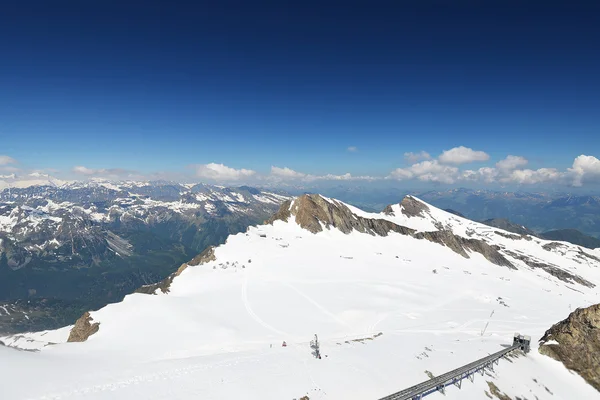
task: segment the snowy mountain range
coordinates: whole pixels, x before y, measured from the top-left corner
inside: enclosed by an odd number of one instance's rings
[[[321,193],[348,203],[358,206],[362,209],[377,212],[381,210],[388,204],[397,201],[407,195],[413,195],[438,208],[454,210],[475,221],[482,221],[492,219],[507,219],[516,224],[524,226],[539,234],[549,231],[568,229],[574,229],[596,238],[600,238],[600,196],[585,194],[570,194],[566,192],[533,192],[458,188],[446,190],[413,190],[403,187],[398,188],[392,187],[386,188],[363,186],[365,187],[338,187],[328,188],[322,191],[308,191]],[[292,194],[302,194],[303,192],[291,191]]]
[[[511,342],[514,331],[533,336],[533,351],[504,359],[492,370],[457,388],[448,388],[445,395],[433,393],[431,399],[599,399],[600,393],[558,361],[537,352],[537,343],[547,329],[576,309],[600,302],[600,249],[590,250],[571,244],[511,233],[453,215],[410,196],[378,213],[369,213],[339,201],[318,195],[305,195],[286,201],[266,223],[229,236],[225,244],[209,248],[156,285],[148,285],[119,302],[85,314],[74,325],[62,329],[0,338],[7,345],[41,352],[24,352],[0,346],[0,375],[5,381],[0,390],[9,399],[130,399],[134,398],[205,399],[377,399],[500,350]],[[310,341],[318,334],[322,359],[313,357]]]
[[[14,187],[0,191],[0,302],[26,299],[35,303],[39,312],[39,299],[57,299],[84,302],[95,308],[120,299],[142,284],[162,279],[207,246],[222,243],[229,234],[245,230],[247,226],[262,222],[278,209],[280,203],[289,197],[248,187],[229,188],[205,185],[187,185],[165,182],[75,182],[59,185],[36,185],[20,188]],[[36,312],[26,318],[26,302],[21,301],[17,307],[23,313],[9,315],[0,311],[0,331],[50,327],[45,325],[35,325],[34,316],[47,317]],[[65,314],[65,318],[75,318],[75,315]]]

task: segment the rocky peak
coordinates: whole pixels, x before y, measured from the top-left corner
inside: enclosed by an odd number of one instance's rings
[[[98,322],[92,323],[93,319],[88,311],[77,320],[73,328],[71,330],[67,342],[83,342],[87,340],[90,336],[98,332],[100,323]]]
[[[551,327],[540,340],[539,352],[562,362],[567,368],[576,372],[580,375],[591,385],[600,392],[600,303],[586,308],[580,308],[571,313],[565,320],[559,322]]]
[[[354,230],[372,235],[387,236],[390,231],[413,237],[420,240],[427,240],[447,247],[466,258],[469,258],[469,252],[478,252],[494,264],[515,269],[513,265],[494,247],[481,240],[475,239],[466,239],[456,235],[452,231],[444,230],[429,232],[417,232],[413,229],[399,225],[386,219],[366,218],[355,214],[344,204],[338,201],[326,199],[317,194],[307,194],[285,202],[277,213],[265,223],[272,223],[277,220],[288,221],[292,216],[297,224],[313,233],[321,232],[325,228],[333,227],[347,234]],[[424,215],[429,212],[429,207],[424,203],[408,195],[402,202],[402,212],[406,215],[411,216]],[[387,206],[388,214],[393,213],[392,206]]]
[[[150,294],[156,294],[157,289],[160,289],[162,293],[169,293],[172,282],[177,277],[189,266],[197,266],[216,260],[215,251],[215,246],[209,246],[190,261],[181,265],[175,272],[171,274],[161,281],[156,283],[142,286],[134,291],[135,293]]]
[[[356,215],[344,204],[335,200],[326,199],[317,194],[305,194],[292,201],[286,201],[275,215],[265,222],[272,224],[275,220],[282,220],[287,222],[289,218],[294,217],[296,223],[305,229],[313,233],[321,232],[325,228],[333,227],[347,234],[354,230],[372,235],[385,236],[391,231],[406,234],[412,234],[415,230],[397,225],[387,220],[366,218]]]
[[[409,217],[414,217],[418,216],[423,217],[430,211],[428,206],[424,203],[414,197],[408,195],[403,198],[400,204],[401,213]],[[394,216],[395,212],[392,205],[388,205],[383,211],[386,215]]]

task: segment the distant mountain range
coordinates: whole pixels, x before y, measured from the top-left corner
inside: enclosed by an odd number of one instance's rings
[[[222,244],[229,234],[239,232],[270,217],[289,196],[282,192],[244,186],[232,188],[199,184],[184,184],[169,182],[111,182],[99,180],[90,182],[65,182],[42,176],[35,176],[26,181],[11,180],[10,186],[0,191],[0,332],[53,328],[73,321],[83,309],[94,309],[121,299],[142,285],[160,281],[210,245]],[[418,197],[453,214],[521,235],[525,234],[552,240],[565,241],[589,248],[600,247],[600,240],[595,237],[600,233],[600,198],[593,196],[573,196],[552,194],[460,189],[416,193]],[[397,203],[406,193],[397,188],[372,190],[339,187],[323,191],[326,196],[335,197],[368,211],[381,211],[384,204]]]
[[[339,199],[368,211],[381,211],[386,204],[395,202],[406,195],[411,194],[437,207],[469,218],[475,221],[484,221],[492,219],[506,219],[519,226],[524,226],[538,234],[556,230],[575,229],[594,238],[600,238],[600,196],[584,195],[572,195],[565,193],[537,193],[466,189],[462,188],[438,191],[423,191],[398,188],[346,188],[340,187],[320,189],[320,193]]]
[[[598,388],[598,307],[587,307],[597,302],[600,279],[600,249],[590,250],[571,244],[515,234],[448,213],[411,196],[372,214],[329,197],[312,194],[286,201],[268,221],[227,239],[225,244],[207,249],[160,283],[145,286],[116,304],[83,313],[73,325],[53,331],[0,336],[0,371],[3,399],[65,398],[82,399],[210,398],[287,399],[380,399],[419,382],[498,352],[510,349],[515,331],[530,337],[532,347],[529,355],[517,350],[502,357],[495,369],[488,367],[460,389],[448,385],[447,398],[474,399],[598,399],[598,392],[584,380]],[[563,363],[566,369],[537,351],[540,338],[543,353]],[[40,351],[34,354],[14,349]]]
[[[229,234],[244,231],[248,226],[262,222],[270,216],[288,196],[243,186],[234,188],[204,185],[187,185],[165,182],[88,182],[63,184],[59,186],[37,185],[21,188],[8,188],[0,191],[0,301],[8,302],[5,311],[0,306],[0,331],[13,327],[49,328],[48,321],[56,321],[58,326],[71,322],[83,308],[95,308],[121,299],[141,285],[162,279],[208,246],[223,243]],[[42,311],[45,305],[54,310],[59,306],[63,309],[74,309],[74,313],[60,312],[66,319],[54,316],[49,320]],[[65,306],[70,300],[75,306]]]
[[[541,233],[537,233],[527,228],[527,227],[515,224],[506,219],[490,219],[488,220],[482,221],[483,224],[521,235],[529,235],[548,240],[563,241],[582,246],[591,249],[600,248],[600,239],[587,235],[575,229],[567,229],[555,230]]]
[[[483,190],[456,189],[445,191],[431,191],[417,194],[418,197],[440,208],[456,210],[471,219],[481,221],[500,218],[507,219],[515,224],[526,227],[534,232],[540,233],[557,230],[574,229],[593,237],[600,237],[600,196],[592,196],[588,195],[578,196],[559,194],[514,192],[506,192]]]

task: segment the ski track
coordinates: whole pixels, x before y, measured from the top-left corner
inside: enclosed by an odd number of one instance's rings
[[[320,311],[331,318],[339,324],[349,328],[350,326],[348,323],[342,320],[328,310],[316,301],[297,288],[293,285],[288,282],[280,282],[290,288],[314,306]]]
[[[243,303],[246,310],[251,318],[256,322],[265,328],[279,335],[286,336],[293,336],[288,333],[282,331],[270,325],[263,320],[253,311],[251,306],[248,300],[247,288],[248,284],[248,271],[245,271],[245,274],[241,289],[241,299]]]

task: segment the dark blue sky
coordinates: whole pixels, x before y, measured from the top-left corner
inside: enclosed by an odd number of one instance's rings
[[[91,169],[121,168],[139,171],[185,171],[186,165],[216,163],[268,173],[271,166],[286,167],[309,174],[343,174],[383,176],[396,168],[408,166],[403,153],[426,151],[434,158],[444,151],[460,145],[488,153],[490,166],[510,154],[528,158],[527,168],[553,167],[564,171],[579,154],[600,156],[600,7],[592,2],[490,2],[486,1],[352,2],[232,2],[24,1],[1,7],[0,20],[0,154],[16,159],[11,168],[28,169],[56,168],[64,172],[79,164]],[[359,151],[346,151],[351,145]],[[486,164],[465,167],[476,169]]]

